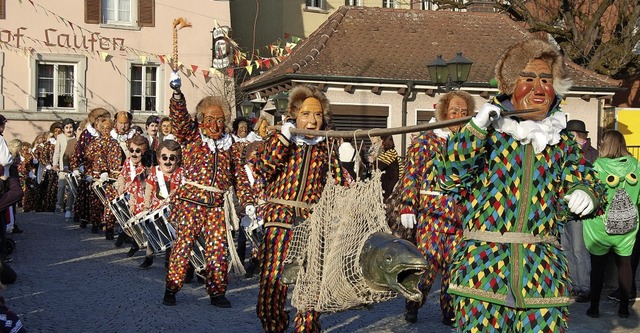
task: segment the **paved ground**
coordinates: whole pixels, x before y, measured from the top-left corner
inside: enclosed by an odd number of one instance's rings
[[[186,285],[177,296],[178,306],[168,307],[161,304],[164,288],[164,268],[159,257],[151,269],[144,271],[137,268],[143,259],[143,252],[132,258],[125,257],[128,247],[115,248],[112,241],[106,241],[102,235],[91,234],[89,229],[80,229],[73,223],[65,222],[59,213],[20,213],[17,218],[25,233],[8,235],[17,243],[11,264],[18,273],[18,281],[2,290],[8,306],[18,314],[29,332],[261,332],[261,327],[255,313],[255,302],[258,290],[257,279],[231,278],[228,295],[233,304],[232,309],[221,309],[210,306],[204,287],[194,282]],[[322,327],[325,332],[451,332],[450,328],[440,324],[440,312],[437,305],[438,292],[429,295],[428,304],[421,310],[417,324],[407,324],[402,317],[404,300],[399,298],[376,305],[370,310],[355,310],[322,316]],[[605,298],[601,304],[601,318],[593,319],[584,315],[588,304],[576,303],[570,306],[570,332],[640,332],[639,314],[640,305],[635,304],[630,318],[622,320],[617,317],[617,304]]]

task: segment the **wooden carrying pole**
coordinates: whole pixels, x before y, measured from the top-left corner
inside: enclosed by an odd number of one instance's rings
[[[293,134],[308,136],[321,136],[333,138],[362,138],[378,136],[386,136],[391,135],[412,133],[448,127],[467,123],[473,116],[467,116],[460,118],[440,121],[433,123],[391,128],[375,128],[366,130],[362,129],[359,129],[351,131],[341,131],[329,130],[325,131],[315,130],[309,130],[297,128],[292,128],[290,132]],[[508,112],[503,111],[501,115],[503,117],[525,114],[538,111],[538,109],[532,109],[516,110]],[[280,125],[275,126],[270,126],[267,128],[280,130]]]

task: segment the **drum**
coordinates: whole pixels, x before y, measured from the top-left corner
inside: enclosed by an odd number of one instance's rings
[[[204,272],[207,266],[207,262],[205,258],[205,253],[206,247],[204,238],[200,235],[195,241],[193,246],[189,260],[193,266],[196,273]]]
[[[132,214],[129,207],[129,197],[130,197],[128,193],[123,193],[109,203],[109,207],[111,211],[116,218],[116,220],[123,226],[126,222],[132,218]]]
[[[100,181],[94,181],[91,185],[92,190],[94,191],[104,206],[108,207],[109,203],[107,199],[106,188],[107,184]]]
[[[144,229],[149,244],[155,252],[163,252],[172,245],[175,238],[175,228],[168,222],[169,206],[164,206],[161,208],[151,212],[144,216],[142,225]]]
[[[144,211],[131,218],[122,226],[124,231],[134,239],[139,247],[142,248],[146,247],[148,240],[143,227],[144,219],[148,213],[148,211]]]
[[[74,176],[73,173],[66,173],[65,178],[68,185],[72,194],[75,196],[73,197],[77,196],[78,189],[80,185],[80,176]]]

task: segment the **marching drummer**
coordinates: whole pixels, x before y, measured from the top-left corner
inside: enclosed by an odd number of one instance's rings
[[[87,147],[87,157],[94,162],[87,171],[94,181],[101,180],[107,201],[110,201],[117,196],[115,188],[109,182],[109,178],[115,178],[115,174],[122,163],[122,156],[118,149],[113,149],[117,144],[116,140],[109,136],[109,132],[113,129],[113,121],[109,118],[100,118],[96,125],[101,135]],[[105,237],[108,241],[114,239],[114,232],[115,218],[109,206],[105,204],[101,221],[105,228]]]
[[[157,210],[169,204],[169,199],[179,185],[181,185],[183,178],[183,173],[181,165],[182,156],[182,152],[180,144],[173,140],[160,141],[156,149],[156,155],[159,165],[152,167],[146,179],[146,183],[144,197],[144,210],[151,211]],[[153,263],[154,254],[152,246],[148,243],[145,258],[139,268],[143,269],[147,269],[151,267]]]
[[[149,148],[149,142],[143,135],[136,135],[127,141],[127,146],[129,157],[127,157],[122,165],[122,168],[118,176],[117,185],[119,194],[127,193],[129,196],[129,208],[132,217],[144,211],[144,202],[145,182],[147,174],[147,167],[151,167],[143,162],[143,157]],[[132,240],[130,249],[127,254],[128,258],[132,256],[140,249],[139,244]],[[117,238],[116,246],[121,246],[125,236],[122,232]]]

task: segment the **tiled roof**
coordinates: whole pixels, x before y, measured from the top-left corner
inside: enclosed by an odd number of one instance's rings
[[[440,53],[445,60],[452,59],[458,51],[474,62],[466,85],[487,86],[493,76],[497,61],[507,48],[517,42],[533,36],[505,15],[494,13],[409,10],[367,7],[340,7],[313,33],[296,47],[286,60],[260,75],[242,84],[243,90],[253,90],[284,82],[293,78],[312,78],[324,80],[387,83],[413,81],[418,84],[431,82],[426,65],[435,60]],[[620,86],[619,81],[607,78],[570,62],[570,75],[574,82],[574,88],[583,87],[594,89],[611,89]]]

